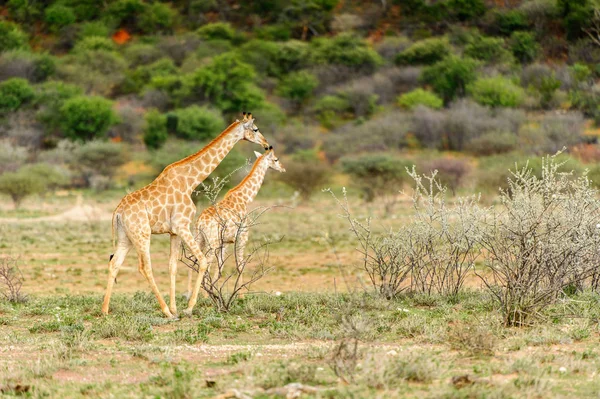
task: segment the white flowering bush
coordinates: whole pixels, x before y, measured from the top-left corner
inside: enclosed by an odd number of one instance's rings
[[[600,242],[600,204],[597,191],[585,175],[577,176],[570,172],[564,172],[564,162],[558,162],[555,156],[549,156],[543,160],[541,177],[536,177],[527,166],[512,173],[507,190],[500,193],[501,205],[485,216],[480,225],[481,233],[481,245],[485,252],[485,269],[477,274],[500,304],[505,324],[511,326],[529,324],[541,315],[541,311],[562,296],[590,284],[597,286]]]

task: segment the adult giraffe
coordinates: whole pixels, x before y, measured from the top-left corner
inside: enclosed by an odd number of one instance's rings
[[[166,167],[158,177],[150,184],[125,196],[114,211],[112,220],[113,236],[113,246],[116,241],[115,253],[110,256],[108,282],[102,308],[104,314],[108,313],[113,286],[120,267],[130,249],[135,246],[138,256],[140,273],[147,279],[163,313],[170,318],[176,317],[177,311],[175,297],[175,290],[177,266],[177,256],[170,256],[169,266],[170,278],[170,304],[167,306],[155,282],[152,271],[150,252],[150,240],[152,234],[171,234],[170,248],[171,254],[180,251],[181,241],[185,243],[199,261],[201,277],[205,273],[207,266],[206,258],[195,240],[190,228],[197,208],[191,198],[192,191],[217,167],[238,141],[245,140],[262,145],[267,150],[270,145],[255,125],[251,114],[244,113],[243,121],[237,120],[200,151]],[[194,297],[190,299],[185,313],[190,313],[195,303]]]

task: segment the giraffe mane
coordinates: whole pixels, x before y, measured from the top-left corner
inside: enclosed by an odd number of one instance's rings
[[[199,151],[171,164],[166,167],[161,174],[177,166],[182,165],[195,160],[209,150],[210,148],[233,130],[234,127],[241,123],[240,121],[235,121],[226,128],[225,130],[212,140],[203,148]]]

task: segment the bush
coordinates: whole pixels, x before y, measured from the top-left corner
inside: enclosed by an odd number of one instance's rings
[[[171,8],[170,5],[156,2],[146,7],[139,17],[137,24],[139,30],[146,33],[167,32],[171,31],[174,24],[174,21],[177,15],[176,11]]]
[[[10,196],[13,201],[15,209],[18,209],[25,198],[31,195],[43,192],[45,188],[44,181],[38,176],[17,172],[6,172],[0,176],[0,193],[2,193]]]
[[[304,153],[310,155],[306,156],[295,155],[292,159],[285,162],[286,170],[285,178],[281,177],[281,181],[299,193],[300,197],[303,201],[308,201],[315,192],[322,190],[329,181],[331,176],[331,171],[327,164],[320,160],[313,151],[304,151]]]
[[[38,91],[36,100],[36,104],[39,109],[37,117],[48,129],[53,129],[59,127],[60,117],[60,109],[66,100],[83,94],[83,91],[80,87],[58,81],[50,81],[38,86]]]
[[[41,82],[47,79],[55,73],[56,69],[56,62],[54,57],[46,53],[32,53],[21,50],[14,50],[5,52],[0,54],[0,81],[6,80],[13,77],[17,77],[24,78],[33,83]]]
[[[367,42],[359,38],[352,34],[344,33],[331,38],[318,38],[311,41],[310,45],[310,58],[312,63],[317,64],[323,64],[344,65],[355,70],[373,71],[378,66],[384,63],[377,52],[368,46]]]
[[[14,111],[33,100],[35,96],[35,92],[34,90],[27,80],[20,78],[12,78],[0,83],[0,113],[4,113]]]
[[[403,108],[411,110],[420,105],[428,107],[432,109],[439,109],[443,107],[443,100],[433,93],[424,90],[419,88],[412,91],[408,93],[402,94],[398,99],[398,104]]]
[[[534,34],[527,32],[521,32],[513,32],[510,38],[510,47],[512,52],[516,59],[522,63],[526,63],[531,62],[536,58],[539,50],[539,46],[535,38]]]
[[[37,163],[35,164],[28,164],[19,169],[19,173],[35,177],[42,181],[46,189],[54,190],[56,188],[68,186],[70,182],[69,175],[65,170],[53,165],[45,163]]]
[[[504,40],[500,38],[496,38],[480,36],[465,46],[464,53],[465,55],[474,59],[481,60],[490,63],[502,63],[510,60],[510,54],[504,47]]]
[[[378,95],[373,92],[375,88],[368,80],[355,80],[341,87],[337,91],[337,95],[345,99],[348,104],[348,111],[350,111],[357,117],[369,117],[375,112],[377,107]]]
[[[203,26],[197,30],[198,35],[203,39],[208,40],[220,40],[233,41],[236,37],[236,32],[230,23],[222,22],[218,22],[216,23],[210,23]]]
[[[277,90],[279,95],[289,99],[299,106],[306,102],[307,99],[311,97],[315,89],[319,83],[316,77],[308,71],[298,71],[290,74],[281,80]]]
[[[420,79],[425,84],[431,85],[434,91],[443,97],[446,104],[457,97],[461,97],[465,95],[467,86],[476,79],[476,69],[479,63],[471,58],[465,57],[449,56],[443,60],[435,64],[424,69]]]
[[[155,45],[140,43],[136,43],[130,45],[125,48],[124,53],[124,57],[127,61],[130,67],[133,68],[137,67],[141,65],[145,65],[153,63],[164,57],[160,49],[158,49]]]
[[[471,168],[468,162],[462,159],[444,158],[442,159],[437,159],[426,163],[425,169],[430,173],[437,170],[437,174],[436,177],[439,183],[451,190],[453,196],[455,196],[457,191],[463,184],[466,177],[469,173]]]
[[[411,129],[410,121],[407,115],[399,112],[385,114],[380,117],[369,120],[361,124],[352,123],[341,127],[326,135],[324,139],[323,147],[328,159],[333,162],[345,155],[363,152],[377,152],[398,150],[404,146],[406,142],[407,136]]]
[[[82,53],[97,50],[112,51],[116,50],[116,46],[112,40],[108,38],[95,36],[85,37],[79,41],[78,41],[73,50],[74,53]]]
[[[170,58],[162,58],[148,65],[141,65],[134,70],[127,73],[126,77],[122,83],[120,89],[124,92],[138,92],[148,83],[154,78],[160,76],[165,77],[176,74],[178,73],[178,69]]]
[[[569,175],[561,162],[552,157],[547,157],[542,164],[542,172],[540,178],[528,168],[517,170],[509,180],[509,189],[501,193],[502,207],[495,212],[483,232],[481,244],[488,254],[484,263],[487,270],[478,274],[500,305],[505,325],[510,326],[528,326],[543,314],[544,310],[564,296],[566,290],[580,288],[593,273],[598,257],[597,249],[600,244],[596,226],[600,210],[596,190],[591,187],[588,179]]]
[[[594,6],[593,2],[586,0],[557,0],[557,6],[564,25],[567,32],[567,37],[569,40],[573,40],[583,36],[584,29],[588,27],[593,18]]]
[[[134,28],[137,22],[138,16],[144,13],[148,5],[141,0],[117,0],[109,5],[106,10],[107,18],[112,21],[113,21],[116,26],[124,26],[130,29]]]
[[[168,138],[167,123],[167,117],[156,110],[151,110],[145,114],[145,124],[143,136],[143,141],[148,148],[155,149],[162,147]]]
[[[320,98],[314,105],[313,110],[318,116],[320,123],[327,128],[333,128],[342,118],[346,117],[350,110],[350,104],[346,98],[335,95],[327,95]]]
[[[486,156],[507,153],[511,152],[517,149],[518,145],[518,138],[514,133],[506,132],[502,133],[496,132],[491,132],[472,139],[466,144],[465,149],[472,154],[479,156]]]
[[[76,20],[76,16],[73,10],[69,7],[59,4],[55,4],[45,9],[45,19],[44,19],[50,30],[55,32],[66,26],[73,24]]]
[[[6,172],[13,172],[19,169],[19,168],[26,160],[28,156],[28,152],[26,147],[17,146],[12,143],[9,140],[5,139],[0,141],[0,175]]]
[[[99,141],[90,141],[75,149],[72,168],[77,170],[85,181],[87,186],[91,186],[95,178],[99,177],[103,177],[108,180],[112,179],[118,168],[129,160],[129,153],[123,144],[118,143]]]
[[[193,74],[187,87],[191,97],[198,92],[202,98],[211,103],[224,112],[236,113],[243,109],[250,110],[260,108],[265,102],[264,94],[253,82],[256,75],[253,67],[245,63],[236,55],[232,53],[225,53],[214,58],[210,64]]]
[[[470,84],[467,89],[470,95],[477,103],[488,106],[495,107],[517,107],[524,101],[524,92],[522,88],[513,84],[510,80],[500,76],[488,78],[481,78]]]
[[[395,62],[398,64],[407,65],[430,65],[440,61],[450,54],[451,48],[447,39],[443,38],[432,38],[419,41],[415,43],[405,50],[396,56]]]
[[[5,21],[0,21],[0,52],[11,50],[27,48],[28,46],[28,38],[26,34],[19,28],[19,26],[13,23]]]
[[[61,120],[60,125],[65,136],[73,140],[88,141],[97,138],[103,138],[110,127],[118,122],[118,120],[112,108],[112,102],[102,97],[89,96],[78,96],[70,99],[66,100],[59,110]]]
[[[485,4],[483,0],[448,0],[446,4],[451,14],[460,21],[464,21],[471,20],[484,14],[486,10]]]
[[[511,9],[513,10],[499,11],[494,11],[494,20],[495,30],[499,33],[507,36],[518,30],[524,30],[529,27],[529,23],[525,14],[521,11],[517,9]]]
[[[411,46],[411,41],[407,38],[403,36],[396,37],[395,35],[391,37],[384,37],[383,40],[376,45],[376,50],[381,57],[390,62],[395,60],[395,59],[398,54],[403,52]]]
[[[167,128],[171,131],[178,137],[188,140],[197,140],[202,141],[213,138],[225,128],[225,122],[219,112],[210,109],[206,107],[201,107],[194,105],[187,108],[175,110],[167,115]]]
[[[107,37],[111,35],[112,29],[107,26],[106,24],[101,21],[92,21],[81,24],[79,34],[81,38],[96,37]]]
[[[384,154],[372,154],[359,156],[345,157],[340,160],[343,171],[351,176],[353,182],[357,184],[361,191],[364,199],[368,202],[372,202],[375,198],[384,197],[389,195],[394,196],[401,190],[408,177],[406,170],[411,164],[392,155]]]

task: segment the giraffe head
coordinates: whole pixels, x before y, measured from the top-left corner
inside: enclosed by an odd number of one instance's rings
[[[283,173],[287,171],[285,169],[275,154],[273,148],[272,150],[272,147],[263,154],[260,153],[255,151],[255,155],[259,158],[263,155],[265,160],[268,164],[268,167]]]
[[[266,150],[272,148],[259,130],[254,123],[254,119],[251,113],[243,113],[244,118],[241,122],[243,129],[243,139],[247,141],[255,143],[260,145]]]

